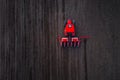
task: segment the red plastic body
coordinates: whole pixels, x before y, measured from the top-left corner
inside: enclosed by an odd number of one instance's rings
[[[71,36],[75,36],[75,27],[73,23],[72,24],[72,20],[68,20],[65,26],[64,31],[64,35],[67,36],[68,36],[69,33],[73,35]]]

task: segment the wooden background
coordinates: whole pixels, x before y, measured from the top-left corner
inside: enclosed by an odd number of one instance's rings
[[[0,80],[120,80],[120,24],[120,7],[119,0],[63,0],[0,0]],[[92,37],[85,42],[83,41],[80,48],[61,48],[58,43],[56,39],[57,35],[63,35],[63,26],[64,20],[70,18],[76,20],[76,28],[77,36],[82,35],[89,35]]]

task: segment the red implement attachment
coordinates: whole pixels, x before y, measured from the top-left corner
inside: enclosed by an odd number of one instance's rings
[[[62,38],[61,37],[60,45],[64,47],[68,46],[68,38],[66,37]]]
[[[78,38],[83,39],[87,39],[91,37],[89,36],[81,36]]]
[[[73,37],[71,40],[71,46],[77,47],[75,46],[79,47],[80,45],[80,41],[78,37]]]
[[[80,41],[78,37],[74,37],[70,38],[66,37],[61,37],[63,38],[58,37],[60,45],[63,47],[79,47],[80,45]]]

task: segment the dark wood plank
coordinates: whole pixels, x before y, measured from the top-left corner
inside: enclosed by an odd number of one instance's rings
[[[120,44],[120,30],[119,26],[120,26],[119,22],[120,18],[119,13],[120,15],[119,0],[112,0],[108,1],[102,0],[0,0],[0,80],[119,80],[120,68],[119,58],[120,56],[119,44]],[[86,41],[87,42],[83,41],[80,48],[61,48],[58,43],[56,39],[59,34],[63,36],[63,26],[64,20],[69,18],[76,20],[76,28],[77,36],[82,35],[89,35],[92,37]]]

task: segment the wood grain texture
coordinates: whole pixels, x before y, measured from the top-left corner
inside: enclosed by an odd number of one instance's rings
[[[112,0],[108,1],[102,0],[0,0],[0,80],[120,80],[120,53],[120,24],[120,15],[119,17],[120,11],[119,0]],[[76,28],[77,36],[82,35],[89,35],[92,37],[86,41],[83,41],[80,48],[61,48],[58,43],[56,39],[59,34],[63,36],[63,28],[64,21],[69,18],[76,20]]]

